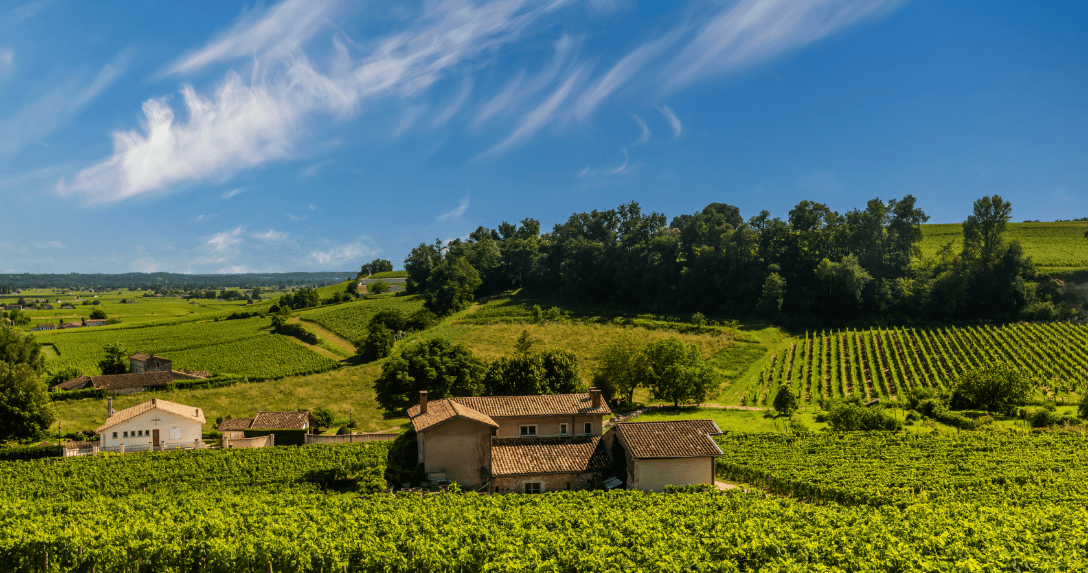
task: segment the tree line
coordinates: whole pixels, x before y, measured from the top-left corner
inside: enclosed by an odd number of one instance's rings
[[[1005,240],[1004,231],[1013,211],[1010,203],[996,195],[980,198],[963,224],[963,247],[957,251],[949,241],[934,257],[923,257],[919,247],[922,237],[921,225],[929,219],[910,194],[901,199],[873,200],[842,215],[821,203],[801,200],[784,220],[764,211],[745,220],[736,206],[713,202],[697,213],[676,216],[667,224],[663,213],[644,213],[636,201],[605,211],[574,214],[545,233],[537,220],[525,219],[516,225],[504,221],[493,230],[480,226],[465,239],[418,245],[404,261],[408,293],[421,293],[428,308],[441,315],[465,308],[474,297],[516,288],[573,302],[590,303],[654,313],[699,312],[708,315],[748,315],[756,312],[784,324],[837,324],[861,320],[886,322],[1033,319],[1046,320],[1066,317],[1071,310],[1053,281],[1039,275],[1019,244]]]

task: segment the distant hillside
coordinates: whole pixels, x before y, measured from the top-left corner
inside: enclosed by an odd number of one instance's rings
[[[1005,237],[1007,241],[1018,241],[1038,267],[1088,267],[1088,239],[1083,235],[1088,229],[1088,222],[1080,221],[1070,222],[1048,222],[1008,223]],[[934,256],[940,248],[951,241],[953,245],[953,251],[957,253],[962,249],[962,224],[930,224],[920,225],[924,236],[921,246],[923,254],[927,256]]]
[[[159,287],[176,288],[245,288],[279,286],[324,286],[342,282],[355,276],[357,271],[329,271],[325,272],[252,273],[236,274],[185,274],[160,272],[154,273],[92,274],[73,273],[65,274],[0,274],[0,286],[18,289],[35,288],[102,288],[111,290],[132,287],[143,289],[155,289]]]

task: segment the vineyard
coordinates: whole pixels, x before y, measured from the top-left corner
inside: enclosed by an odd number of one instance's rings
[[[1088,241],[1085,241],[1084,234],[1088,229],[1088,222],[1073,222],[1021,223],[1008,223],[1005,240],[1009,242],[1019,242],[1027,255],[1031,257],[1035,265],[1042,267],[1088,267]],[[962,248],[962,224],[926,224],[921,226],[923,240],[920,246],[923,255],[932,257],[947,243],[952,242],[953,253],[959,253]]]
[[[897,399],[916,389],[950,390],[962,374],[980,365],[1001,361],[1007,362],[1039,379],[1042,390],[1049,393],[1081,393],[1088,385],[1088,358],[1083,351],[1088,345],[1088,326],[1060,323],[926,329],[903,328],[827,331],[812,333],[773,356],[744,394],[740,403],[747,405],[770,405],[779,384],[788,383],[803,401],[814,402],[821,397],[860,397],[864,399]]]
[[[136,571],[188,572],[535,571],[1047,571],[1083,570],[1088,561],[1088,521],[1085,450],[1088,440],[1081,436],[972,433],[950,438],[858,434],[723,436],[719,472],[807,502],[751,491],[662,494],[620,491],[559,492],[537,495],[335,493],[321,488],[321,478],[349,471],[365,475],[380,467],[388,449],[383,445],[339,445],[228,451],[156,453],[0,464],[0,572],[28,571],[117,573]]]
[[[304,320],[316,323],[325,328],[350,341],[358,341],[365,336],[370,319],[380,311],[388,309],[398,309],[406,314],[410,314],[423,308],[423,300],[417,295],[395,297],[391,296],[381,297],[376,299],[364,300],[334,306],[327,308],[299,312],[298,316]]]
[[[36,333],[36,339],[55,348],[58,355],[49,359],[47,366],[53,371],[71,366],[88,375],[96,375],[100,372],[98,364],[105,355],[104,350],[108,343],[120,342],[131,352],[153,353],[173,359],[175,369],[204,370],[218,374],[234,374],[259,379],[272,378],[321,372],[337,368],[339,364],[281,336],[268,333],[270,319],[243,319],[137,328],[102,330],[92,328]]]

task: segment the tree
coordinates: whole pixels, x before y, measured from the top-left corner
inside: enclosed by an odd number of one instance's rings
[[[436,267],[428,280],[427,286],[423,293],[425,307],[441,316],[448,315],[466,308],[473,301],[473,294],[482,282],[477,272],[465,259],[458,257],[452,257],[445,260]]]
[[[530,395],[575,393],[582,389],[578,374],[577,357],[572,353],[560,350],[547,350],[542,352],[528,353],[518,353],[511,357],[499,358],[490,364],[483,383],[483,391],[489,395]]]
[[[291,307],[286,305],[282,306],[278,306],[272,316],[271,325],[273,330],[278,330],[284,327],[288,322],[291,317]]]
[[[120,342],[106,344],[104,351],[106,356],[99,362],[100,369],[104,375],[114,374],[122,374],[128,372],[129,364],[128,358],[129,354],[125,346]]]
[[[381,294],[389,290],[390,286],[383,280],[379,279],[372,284],[367,285],[369,293],[376,294]]]
[[[1002,236],[1011,217],[1012,210],[1011,203],[1005,201],[997,195],[980,198],[975,201],[973,212],[962,224],[964,237],[963,254],[965,259],[973,262],[983,274],[988,274],[1002,254],[1003,238]]]
[[[333,415],[330,410],[324,407],[318,407],[310,414],[314,417],[317,428],[327,428],[333,425]]]
[[[687,345],[675,336],[653,342],[646,346],[645,351],[650,372],[649,385],[655,398],[670,400],[678,407],[680,401],[702,402],[708,394],[716,390],[716,377],[712,369],[705,364],[698,348],[694,345]]]
[[[382,322],[373,322],[369,325],[367,334],[364,340],[358,345],[357,354],[364,362],[371,362],[388,356],[391,352],[395,343],[393,333]]]
[[[69,366],[49,374],[47,385],[52,387],[77,377],[81,374],[77,368]]]
[[[393,271],[393,267],[391,262],[387,260],[378,258],[369,263],[362,265],[360,276],[368,276],[374,274]]]
[[[5,362],[9,364],[25,364],[36,372],[40,372],[44,367],[46,359],[33,335],[21,333],[12,328],[5,326],[0,326],[0,362]]]
[[[515,344],[515,354],[524,354],[530,351],[535,341],[534,340],[526,328],[521,334]]]
[[[92,310],[90,314],[90,319],[107,319],[107,314],[104,310],[100,308],[95,308],[97,309]]]
[[[347,285],[346,292],[353,297],[358,295],[358,282],[355,280],[350,280]]]
[[[0,441],[35,439],[45,432],[55,420],[55,416],[45,383],[39,379],[34,369],[25,363],[11,363],[0,361]]]
[[[439,337],[413,345],[387,361],[382,367],[382,372],[375,384],[378,404],[388,411],[401,412],[416,402],[419,390],[427,390],[431,399],[439,399],[451,396],[475,396],[480,394],[486,368],[484,363],[473,355],[464,345],[451,343],[448,339]]]
[[[786,281],[776,272],[772,272],[764,282],[761,296],[757,305],[758,309],[767,316],[772,318],[776,317],[780,314],[786,293]]]
[[[417,293],[422,292],[427,288],[430,276],[434,270],[442,261],[441,241],[437,239],[433,245],[421,244],[412,250],[403,263],[407,274],[406,289],[408,293]]]
[[[789,417],[798,409],[798,401],[797,397],[794,393],[792,387],[786,383],[781,383],[779,387],[773,402],[773,406],[780,415],[785,415]]]
[[[967,372],[959,379],[954,392],[953,401],[982,409],[1009,414],[1014,411],[1016,407],[1029,401],[1034,389],[1032,379],[1010,364],[1001,362],[986,365]]]
[[[633,395],[635,388],[648,385],[651,373],[644,350],[645,340],[625,331],[614,338],[600,350],[597,356],[597,366],[593,378],[593,385],[600,389],[605,397],[610,400],[618,394],[629,403],[633,402]]]

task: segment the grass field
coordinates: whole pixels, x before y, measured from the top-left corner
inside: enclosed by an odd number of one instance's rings
[[[1088,240],[1084,236],[1088,222],[1009,223],[1005,237],[1007,241],[1018,241],[1038,267],[1082,268],[1088,266]],[[962,224],[928,224],[921,226],[923,233],[922,251],[924,256],[934,256],[942,246],[952,241],[955,254],[962,250]]]

